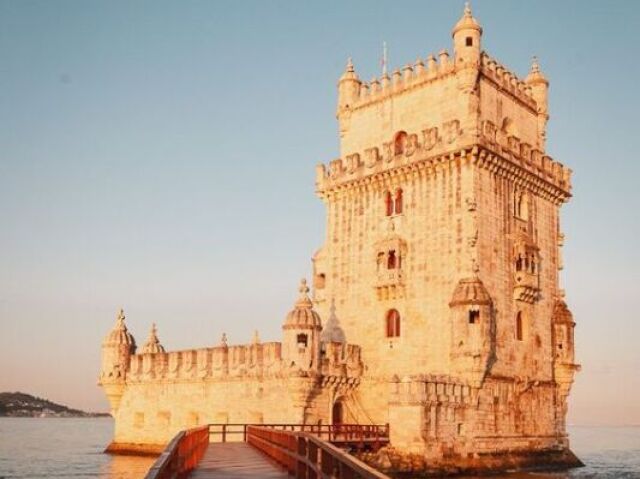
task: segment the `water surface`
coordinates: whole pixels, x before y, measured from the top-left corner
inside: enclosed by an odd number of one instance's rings
[[[109,418],[0,418],[0,479],[17,478],[75,478],[135,479],[142,478],[155,459],[147,457],[111,456],[102,452],[111,439],[113,432],[113,420]],[[569,429],[573,450],[587,466],[562,473],[517,473],[491,476],[502,479],[582,479],[591,478],[614,479],[640,479],[640,427],[582,427],[574,426]]]

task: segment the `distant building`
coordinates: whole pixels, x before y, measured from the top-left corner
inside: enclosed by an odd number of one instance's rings
[[[153,448],[166,443],[178,430],[204,423],[390,423],[391,443],[397,454],[421,454],[432,466],[467,463],[482,467],[572,462],[565,425],[567,398],[578,366],[574,360],[573,319],[563,299],[558,276],[562,266],[559,209],[570,197],[570,170],[545,154],[548,82],[535,59],[528,75],[523,81],[482,50],[482,29],[467,7],[453,30],[453,56],[444,51],[367,82],[360,80],[350,60],[337,86],[341,157],[316,169],[316,189],[327,210],[326,243],[313,255],[313,295],[303,280],[298,300],[283,322],[283,342],[229,346],[225,341],[206,349],[165,352],[154,330],[139,352],[121,313],[113,331],[105,338],[100,382],[108,396],[116,422],[113,450]]]

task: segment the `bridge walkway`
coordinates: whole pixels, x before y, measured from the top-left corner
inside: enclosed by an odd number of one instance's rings
[[[210,443],[198,465],[190,474],[188,478],[203,479],[223,478],[230,479],[262,478],[267,479],[284,479],[290,477],[285,470],[279,467],[264,454],[245,442],[228,442],[224,443]]]

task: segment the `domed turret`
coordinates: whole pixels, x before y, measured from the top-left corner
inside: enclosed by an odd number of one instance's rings
[[[525,80],[527,84],[531,86],[533,96],[536,101],[538,108],[538,112],[542,112],[546,113],[547,109],[547,97],[549,82],[541,70],[539,64],[537,57],[534,56],[532,60],[530,71]]]
[[[287,314],[283,327],[283,358],[288,366],[294,366],[304,371],[317,370],[319,366],[320,352],[320,333],[322,329],[321,317],[313,309],[313,304],[308,295],[309,290],[306,280],[302,278],[299,289],[300,295],[294,306],[294,309]]]
[[[555,304],[552,316],[553,330],[553,340],[555,352],[555,361],[559,363],[570,364],[574,364],[574,331],[575,323],[571,312],[563,299],[558,299]]]
[[[452,365],[460,375],[466,375],[468,380],[477,386],[481,384],[490,367],[494,356],[495,340],[495,326],[492,299],[481,280],[475,274],[473,277],[460,280],[456,286],[449,304],[451,311],[451,336],[452,340],[450,357],[452,361]]]
[[[359,97],[360,93],[361,81],[355,71],[351,58],[349,58],[345,71],[339,80],[338,85],[338,117],[341,113],[344,109],[349,109]]]
[[[116,318],[116,324],[112,330],[108,333],[103,342],[102,347],[102,362],[99,383],[104,388],[111,406],[112,414],[115,414],[119,406],[120,400],[124,390],[125,384],[126,374],[129,368],[130,358],[136,351],[136,343],[134,338],[127,329],[125,322],[125,315],[121,308]]]
[[[288,313],[283,327],[285,329],[315,329],[322,330],[320,315],[313,310],[313,304],[308,295],[309,289],[306,283],[306,279],[302,279],[300,285],[299,290],[300,294],[298,299],[295,304],[294,309]]]
[[[454,44],[454,52],[456,64],[463,63],[479,64],[481,45],[482,28],[478,22],[472,15],[471,9],[469,3],[467,2],[464,9],[463,15],[453,28],[452,33]]]
[[[548,112],[548,94],[549,82],[541,70],[538,61],[537,57],[533,56],[530,72],[524,81],[530,86],[532,96],[536,103],[538,118],[539,146],[543,150],[545,146],[546,132],[546,125],[549,117]]]
[[[116,380],[120,378],[124,379],[125,374],[128,369],[130,356],[136,352],[136,343],[134,338],[126,327],[124,311],[120,309],[116,318],[116,324],[112,330],[108,333],[103,342],[102,347],[102,369],[101,378]]]
[[[147,340],[140,353],[153,353],[151,354],[160,353],[165,353],[165,348],[161,344],[157,336],[157,331],[155,322],[153,324],[149,336]]]

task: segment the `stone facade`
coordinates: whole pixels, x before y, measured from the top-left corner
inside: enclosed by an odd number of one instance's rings
[[[259,343],[187,351],[165,352],[153,331],[141,354],[135,354],[135,344],[121,317],[103,345],[103,367],[100,380],[110,400],[116,423],[114,444],[165,444],[178,429],[206,422],[325,423],[337,422],[390,423],[392,447],[401,454],[416,454],[433,462],[492,456],[492,467],[501,462],[495,457],[532,456],[547,451],[569,454],[565,423],[568,396],[575,371],[572,316],[564,302],[558,274],[562,267],[559,207],[571,197],[570,170],[545,154],[548,84],[535,58],[528,76],[522,81],[481,49],[482,29],[467,7],[453,30],[453,57],[444,51],[366,83],[359,79],[351,60],[338,83],[338,109],[341,157],[316,168],[316,190],[327,209],[326,242],[313,256],[313,298],[303,282],[300,298],[284,322],[282,343]]]

